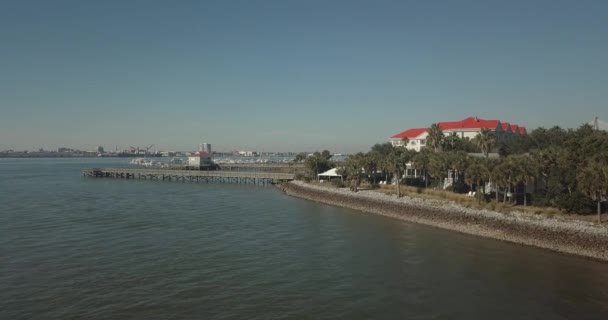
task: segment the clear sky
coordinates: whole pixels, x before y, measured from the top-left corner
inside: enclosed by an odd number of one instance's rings
[[[551,126],[576,127],[596,116],[608,120],[608,1],[511,0],[497,1],[354,1],[312,0],[180,1],[59,1],[0,1],[0,149],[56,148],[62,146],[90,149],[99,144],[108,148],[153,144],[164,150],[190,150],[207,141],[220,150],[295,151],[325,149],[343,153],[367,150],[370,146],[410,127],[426,127],[437,121],[458,120],[472,115],[514,122],[528,127]]]

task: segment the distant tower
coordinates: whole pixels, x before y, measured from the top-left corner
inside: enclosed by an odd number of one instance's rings
[[[203,143],[199,145],[199,151],[204,152],[208,152],[206,153],[211,154],[211,144],[207,143]]]

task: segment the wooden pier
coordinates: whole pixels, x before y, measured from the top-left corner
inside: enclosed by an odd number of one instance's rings
[[[90,168],[82,170],[82,175],[88,177],[109,178],[133,179],[167,181],[182,181],[202,183],[229,183],[252,184],[273,184],[281,182],[293,180],[295,176],[291,173],[273,172],[256,172],[222,171],[184,170],[170,170],[118,168]]]
[[[304,164],[294,163],[296,164],[278,163],[221,163],[217,165],[224,171],[256,171],[279,172],[291,173],[295,169],[299,169],[304,168]]]

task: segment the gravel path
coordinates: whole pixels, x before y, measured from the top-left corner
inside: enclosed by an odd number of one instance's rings
[[[347,189],[332,189],[310,185],[298,180],[281,185],[281,189],[290,195],[324,203],[345,207],[408,221],[481,236],[549,249],[565,253],[575,254],[602,260],[608,261],[608,226],[585,221],[566,219],[557,216],[550,218],[542,215],[528,214],[521,212],[514,212],[507,214],[486,210],[467,208],[450,201],[434,200],[405,196],[401,198],[374,191],[367,191],[352,192]]]

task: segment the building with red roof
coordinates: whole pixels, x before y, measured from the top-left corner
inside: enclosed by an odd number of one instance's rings
[[[409,149],[420,151],[420,149],[426,145],[427,128],[413,128],[402,132],[391,137],[389,139],[393,146],[405,146]]]
[[[506,139],[514,134],[526,134],[526,129],[515,124],[498,120],[488,120],[479,118],[475,116],[472,116],[459,121],[453,121],[439,122],[438,125],[443,131],[445,135],[455,135],[462,138],[469,139],[473,139],[484,129],[489,130],[495,134],[497,140],[501,140]],[[426,145],[427,132],[427,128],[412,128],[390,137],[389,140],[393,146],[405,146],[409,149],[418,151]],[[404,142],[404,138],[407,138],[407,146]]]
[[[496,133],[499,138],[502,137],[504,132],[502,128],[502,123],[498,120],[487,120],[472,116],[464,119],[460,121],[452,122],[440,122],[438,123],[440,127],[446,135],[455,134],[462,138],[467,138],[472,139],[480,133],[482,129],[487,129]]]
[[[188,157],[188,166],[194,168],[203,169],[207,169],[212,167],[213,166],[213,162],[210,153],[204,151],[201,151],[193,153]]]

